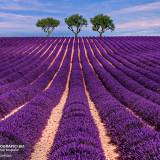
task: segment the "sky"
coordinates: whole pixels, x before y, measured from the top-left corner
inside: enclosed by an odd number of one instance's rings
[[[64,18],[77,13],[84,16],[88,21],[93,17],[98,14],[102,13],[109,16],[113,19],[116,28],[114,32],[107,31],[104,36],[116,36],[153,35],[160,35],[160,0],[0,0],[0,37],[5,36],[14,36],[18,37],[31,36],[45,36],[45,33],[39,28],[35,26],[37,20],[43,18],[48,17],[52,17],[60,20],[61,22],[60,26],[53,31],[53,36],[73,36],[73,33],[69,30],[64,22]],[[88,27],[84,27],[81,32],[79,36],[98,36],[98,32],[92,31],[92,25],[88,22]]]

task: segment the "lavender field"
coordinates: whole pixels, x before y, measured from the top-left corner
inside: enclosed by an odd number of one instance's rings
[[[80,38],[0,38],[0,155],[0,159],[23,160],[160,160],[160,54],[160,37],[149,37],[106,37],[100,38],[96,37]],[[7,145],[11,147],[22,146],[17,151],[5,150],[1,149]]]

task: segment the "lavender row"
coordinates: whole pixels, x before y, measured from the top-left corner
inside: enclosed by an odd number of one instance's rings
[[[32,52],[31,49],[27,51],[29,52],[26,54],[20,55],[19,57],[17,56],[15,61],[13,62],[11,62],[5,65],[2,64],[0,75],[0,78],[5,78],[3,77],[13,73],[14,71],[15,73],[16,67],[18,70],[18,66],[20,70],[20,66],[21,66],[25,67],[26,66],[22,64],[26,61],[25,60],[27,61],[28,58],[28,62],[32,60],[32,58],[35,58],[33,57],[38,56],[34,53],[31,57],[29,54],[33,52],[33,51],[38,52],[38,47],[36,50],[35,48]]]
[[[57,53],[61,46],[61,42],[60,40],[57,44],[57,46],[51,55],[44,60],[43,63],[42,63],[34,69],[28,73],[26,74],[21,78],[20,78],[17,80],[13,82],[9,83],[5,85],[2,85],[0,88],[0,94],[16,89],[24,87],[29,84],[32,83],[40,76],[45,72],[52,62]]]
[[[77,159],[90,160],[105,160],[101,146],[101,144],[99,138],[98,131],[95,125],[91,116],[89,108],[85,94],[84,89],[82,76],[79,63],[78,60],[78,51],[77,47],[78,47],[77,41],[75,41],[74,46],[74,52],[73,65],[72,69],[70,82],[69,93],[66,104],[65,104],[62,117],[60,123],[58,130],[56,134],[55,140],[48,159],[53,160],[57,159],[66,160],[66,159],[73,160]]]
[[[8,76],[6,75],[10,76],[10,74],[14,74],[14,72],[18,71],[19,69],[19,71],[32,65],[32,64],[36,64],[36,62],[34,62],[40,60],[40,56],[44,53],[47,48],[44,48],[48,46],[46,46],[44,47],[43,48],[39,50],[40,49],[35,50],[32,52],[31,52],[30,56],[29,54],[26,56],[22,56],[24,57],[22,61],[22,59],[19,61],[18,62],[16,61],[17,64],[11,64],[15,66],[14,67],[12,66],[11,68],[10,64],[6,69],[1,72],[0,73],[0,78],[6,79],[5,78]],[[39,52],[41,53],[38,53]]]
[[[1,56],[0,63],[0,69],[4,64],[4,68],[6,64],[6,67],[8,63],[8,65],[11,64],[13,62],[15,61],[13,60],[19,60],[17,59],[18,57],[22,58],[22,56],[20,55],[25,54],[22,52],[25,52],[30,49],[32,51],[34,47],[40,46],[42,44],[38,43],[40,44],[36,44],[36,41],[32,40],[32,44],[27,42],[26,40],[26,42],[22,41],[20,41],[18,46],[9,46],[6,48],[5,46],[5,48],[0,46],[0,58]]]
[[[7,65],[11,60],[11,63],[14,59],[16,57],[20,56],[22,51],[25,51],[25,49],[33,47],[28,45],[23,44],[22,43],[20,47],[16,47],[12,48],[14,47],[10,48],[10,47],[3,49],[0,48],[0,55],[1,59],[0,60],[0,65],[1,63],[0,67],[3,65],[1,64]]]
[[[112,76],[109,72],[105,71],[105,69],[99,65],[99,64],[95,59],[92,54],[90,49],[88,45],[86,45],[87,44],[86,39],[84,39],[85,43],[86,48],[87,48],[89,58],[96,72],[101,80],[105,86],[107,90],[108,90],[121,102],[136,113],[138,115],[144,119],[148,124],[155,126],[155,128],[159,130],[160,128],[160,109],[159,105],[147,100],[140,96],[132,92],[131,92],[124,87],[114,78]]]
[[[156,56],[155,55],[156,52],[157,54],[157,50],[160,50],[156,47],[159,47],[159,44],[156,46],[155,47],[153,42],[152,45],[148,44],[143,47],[142,48],[143,43],[140,43],[140,45],[138,41],[136,42],[133,41],[128,43],[128,41],[116,41],[114,44],[114,41],[108,41],[104,39],[102,39],[106,41],[104,42],[109,42],[108,45],[109,43],[113,44],[113,46],[117,47],[112,49],[117,50],[118,48],[118,50],[123,52],[124,51],[127,53],[125,54],[129,56],[137,55],[137,57],[140,56],[145,58],[146,59]],[[149,49],[150,49],[152,50],[148,50],[147,48],[149,45]],[[152,54],[150,53],[154,53],[154,54]],[[157,58],[159,58],[158,56]],[[138,46],[137,44],[138,43]],[[148,62],[149,64],[149,61]]]
[[[133,68],[131,63],[126,66],[128,67],[124,66],[127,64],[127,61],[123,58],[117,55],[115,56],[114,54],[108,53],[114,57],[114,61],[116,61],[116,63],[114,63],[118,69],[119,69],[127,75],[145,87],[150,89],[154,91],[158,91],[160,87],[160,84],[156,83],[155,81],[157,81],[159,82],[159,76],[156,75],[150,72],[145,71],[141,68],[137,68],[136,66],[133,66]],[[101,43],[103,47],[104,47],[106,51],[107,49],[107,47],[106,49],[103,43]],[[106,55],[108,54],[104,54],[105,57],[110,58],[110,57]],[[118,63],[118,59],[121,62],[123,63]],[[116,60],[117,58],[117,62]],[[152,80],[156,80],[154,81]],[[113,61],[113,58],[112,59]],[[147,78],[148,77],[150,78]]]
[[[149,159],[153,159],[158,160],[160,157],[160,139],[158,134],[153,130],[147,127],[146,124],[141,121],[135,117],[132,113],[125,109],[125,107],[111,95],[103,86],[103,85],[96,76],[90,65],[88,63],[86,58],[84,54],[84,50],[83,45],[84,44],[80,43],[81,57],[81,61],[86,84],[87,84],[87,88],[89,91],[91,98],[95,104],[100,115],[103,123],[104,123],[107,130],[112,139],[112,142],[116,144],[118,148],[117,148],[120,153],[120,157],[119,158],[123,160],[137,160],[141,159],[144,160]]]
[[[18,57],[14,57],[18,59],[14,59],[14,61],[11,61],[10,57],[9,60],[9,64],[8,62],[9,66],[6,68],[4,67],[6,66],[3,67],[3,64],[1,64],[3,68],[0,69],[3,71],[3,70],[11,67],[15,67],[18,63],[18,65],[24,61],[24,63],[27,59],[27,57],[29,58],[32,56],[30,55],[35,55],[36,51],[37,53],[41,48],[45,48],[41,45],[44,44],[45,47],[47,45],[43,42],[44,43],[41,43],[37,45],[36,45],[33,43],[29,49],[28,48],[27,50],[28,46],[24,44],[22,46],[18,47],[16,47],[17,52],[18,50],[18,55],[20,55],[19,60]],[[14,50],[13,51],[13,52],[9,53],[15,56],[16,54]],[[50,41],[47,42],[50,43],[51,43],[55,41],[55,40],[53,41],[54,40]],[[25,47],[26,49],[24,53],[23,54],[22,50],[23,52]],[[33,52],[34,50],[34,54]],[[33,54],[30,54],[31,53]]]
[[[39,66],[39,64],[40,64],[48,57],[50,52],[52,51],[52,46],[47,52],[46,54],[39,58],[39,56],[45,52],[46,48],[43,49],[45,50],[42,50],[38,55],[34,54],[36,55],[28,61],[25,62],[20,65],[17,66],[19,67],[12,68],[8,71],[4,71],[2,75],[1,73],[1,76],[5,76],[5,77],[0,80],[0,84],[1,86],[7,83],[13,82],[24,76],[24,75],[28,73],[32,70]],[[7,74],[9,76],[6,76]],[[28,64],[30,65],[27,65]]]
[[[39,139],[50,115],[52,110],[59,102],[63,92],[64,92],[69,70],[70,61],[71,49],[68,49],[67,54],[68,55],[65,60],[58,74],[49,89],[40,95],[39,95],[33,99],[27,104],[18,112],[9,118],[4,121],[0,123],[0,144],[23,144],[26,148],[20,152],[19,152],[12,154],[12,158],[15,160],[26,160],[30,156],[34,146]],[[72,44],[73,40],[70,43]]]
[[[26,56],[27,57],[31,57],[30,56],[29,54],[32,52],[39,46],[40,49],[40,45],[42,49],[42,44],[37,45],[33,44],[30,46],[30,47],[24,44],[20,45],[22,46],[16,47],[10,52],[8,53],[14,56],[18,54],[20,56],[18,60],[17,57],[18,59],[17,55],[14,59],[10,59],[10,56],[8,59],[8,65],[9,65],[8,67],[9,69],[9,66],[14,66],[20,63],[21,63],[22,60],[27,60]],[[7,66],[4,66],[3,68],[3,63],[1,63],[1,67],[0,65],[1,71],[5,69],[7,69]],[[24,52],[24,53],[22,52],[23,50]],[[5,53],[4,53],[5,55],[7,54]],[[32,55],[33,55],[35,54],[30,54]],[[37,51],[38,53],[38,50]],[[7,56],[6,57],[7,59]],[[6,62],[7,64],[7,61]]]
[[[153,71],[154,72],[159,74],[159,71],[156,65],[156,68],[153,68],[154,65],[155,67],[155,60],[157,59],[156,63],[158,63],[159,56],[158,56],[151,58],[151,57],[156,54],[154,53],[159,53],[159,51],[153,51],[147,52],[147,54],[146,56],[145,48],[143,48],[143,50],[136,52],[138,51],[135,51],[131,52],[131,49],[132,49],[134,45],[135,46],[134,42],[130,43],[127,47],[127,50],[123,50],[125,49],[125,45],[126,43],[119,42],[115,43],[111,43],[112,49],[113,49],[117,48],[118,52],[116,50],[116,54],[121,54],[119,55],[123,57],[127,56],[127,53],[132,52],[128,56],[129,60],[132,61],[137,59],[140,62],[135,64],[138,65],[143,65],[144,69],[149,69]],[[123,43],[123,47],[119,47],[120,43],[122,45]],[[154,58],[154,63],[151,62],[151,60],[153,60]],[[134,57],[133,59],[131,58]],[[137,57],[136,55],[137,53]],[[148,55],[148,58],[147,56]]]
[[[158,56],[155,58],[154,59],[154,63],[151,62],[152,59],[153,61],[153,58],[150,57],[153,55],[154,52],[154,56],[156,52],[154,51],[153,53],[153,51],[148,54],[148,58],[150,59],[145,60],[147,56],[146,56],[144,51],[142,51],[140,52],[144,54],[142,54],[138,53],[140,54],[136,56],[134,51],[132,54],[131,54],[127,56],[127,53],[130,52],[131,47],[132,49],[131,43],[128,47],[127,51],[124,51],[125,46],[124,48],[124,46],[120,48],[119,48],[116,47],[118,46],[116,45],[118,45],[122,42],[117,43],[112,43],[112,49],[116,49],[115,48],[119,49],[118,50],[118,52],[116,51],[115,53],[123,57],[127,57],[125,58],[129,57],[128,58],[127,60],[132,62],[134,64],[138,66],[143,67],[143,69],[150,70],[154,73],[157,74],[159,74],[160,72],[158,68],[160,68],[156,66],[156,69],[155,67],[155,63],[160,62],[158,60]],[[157,60],[156,62],[155,62],[156,58]]]
[[[95,44],[90,43],[94,51],[96,57],[100,62],[106,70],[107,71],[117,80],[125,87],[129,90],[134,92],[134,93],[138,94],[143,97],[152,101],[155,103],[160,104],[160,94],[157,93],[144,87],[145,86],[141,85],[134,80],[129,77],[120,70],[111,66],[102,56],[103,56],[105,56],[105,58],[110,59],[108,60],[116,66],[120,65],[117,61],[111,58],[107,55],[104,55],[103,50],[102,50],[99,45],[99,51],[100,51],[102,55],[99,54],[95,46]]]
[[[62,50],[57,58],[50,68],[43,73],[34,83],[25,87],[11,91],[10,91],[0,96],[0,105],[1,103],[0,109],[1,113],[1,117],[3,117],[17,107],[22,105],[41,93],[47,86],[53,78],[55,74],[58,70],[64,54],[68,42],[67,42],[62,45],[64,45],[63,50]],[[42,67],[39,69],[39,73],[43,72]],[[18,86],[16,87],[22,86],[19,82],[15,87]],[[49,62],[46,66],[46,70],[50,64]],[[11,90],[11,86],[8,86],[8,91],[9,89]],[[55,53],[57,53],[57,50],[55,50]],[[43,64],[42,64],[44,69],[45,69]],[[71,47],[71,45],[68,46]],[[53,55],[55,55],[54,52]]]

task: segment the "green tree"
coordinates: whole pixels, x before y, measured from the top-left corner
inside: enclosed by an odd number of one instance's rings
[[[77,37],[79,33],[82,29],[83,26],[87,26],[87,20],[82,16],[78,14],[75,14],[67,18],[65,18],[65,22],[68,26],[68,29],[72,31],[75,35],[75,37]]]
[[[37,21],[36,25],[37,27],[41,27],[44,32],[48,34],[47,35],[49,38],[55,28],[59,26],[60,22],[59,20],[54,19],[50,17],[46,18],[44,18]]]
[[[95,31],[99,32],[101,38],[102,36],[103,35],[105,31],[109,30],[114,31],[115,27],[115,26],[112,19],[108,16],[107,15],[99,14],[100,15],[96,15],[93,19],[92,17],[90,20],[93,26],[92,27],[93,31]]]

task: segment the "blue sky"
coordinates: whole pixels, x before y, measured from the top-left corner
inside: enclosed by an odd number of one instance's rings
[[[64,22],[64,18],[68,16],[73,14],[78,13],[82,15],[89,20],[89,19],[97,14],[101,13],[106,14],[112,17],[116,26],[116,30],[113,32],[106,32],[105,35],[115,36],[120,35],[156,35],[160,35],[160,0],[0,0],[0,36],[45,36],[45,35],[40,28],[35,27],[35,24],[38,19],[46,17],[53,17],[61,20],[61,25],[53,31],[54,36],[74,36],[67,28]],[[86,29],[85,26],[80,34],[82,36],[97,36],[97,33],[92,31],[90,23]]]

